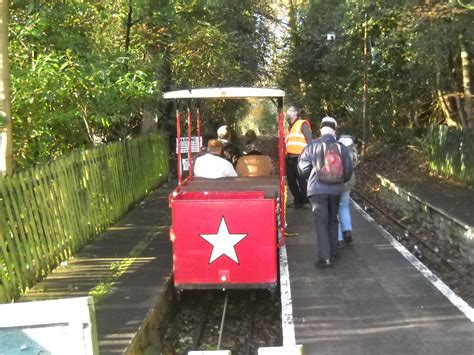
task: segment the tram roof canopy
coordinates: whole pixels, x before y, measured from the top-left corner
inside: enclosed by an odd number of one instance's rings
[[[164,99],[188,99],[211,98],[219,98],[223,99],[230,98],[238,99],[251,98],[281,98],[285,96],[285,92],[283,90],[267,88],[241,87],[227,87],[225,88],[207,88],[195,89],[172,91],[164,93]]]

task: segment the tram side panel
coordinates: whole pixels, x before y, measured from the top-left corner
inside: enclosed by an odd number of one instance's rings
[[[277,282],[277,258],[276,217],[275,213],[276,203],[274,198],[265,198],[261,192],[250,191],[246,192],[184,192],[171,199],[172,216],[171,239],[173,243],[174,284],[178,288],[266,288],[275,286]]]

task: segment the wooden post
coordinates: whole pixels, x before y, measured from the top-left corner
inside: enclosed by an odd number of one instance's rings
[[[0,0],[0,173],[11,173],[12,169],[12,131],[11,106],[9,92],[9,75],[8,52],[8,0]]]

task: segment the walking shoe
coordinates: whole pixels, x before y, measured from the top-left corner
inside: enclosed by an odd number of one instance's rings
[[[320,268],[324,268],[332,266],[330,259],[322,259],[315,263],[316,268],[317,267]]]
[[[345,244],[343,240],[338,240],[337,243],[337,248],[340,249],[344,248],[345,246]]]
[[[348,245],[352,243],[352,239],[351,232],[350,230],[346,230],[348,231],[343,231],[343,236],[345,244],[349,244]]]

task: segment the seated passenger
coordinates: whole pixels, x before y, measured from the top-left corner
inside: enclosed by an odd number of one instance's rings
[[[253,150],[259,150],[257,146],[257,136],[254,130],[248,130],[242,138],[242,150],[244,155]]]
[[[250,152],[245,156],[238,159],[236,167],[236,171],[239,177],[250,177],[263,176],[270,175],[273,170],[273,166],[272,161],[270,157],[266,155],[263,155],[258,151],[255,150]]]
[[[214,139],[208,141],[207,149],[207,153],[197,158],[195,164],[194,169],[194,173],[196,177],[200,177],[213,179],[225,177],[236,177],[237,173],[231,163],[221,156],[223,147],[221,141]]]
[[[231,131],[228,126],[225,125],[220,127],[217,131],[218,139],[223,145],[222,154],[235,168],[238,159],[242,156],[240,149],[231,141],[232,137]]]
[[[209,132],[204,132],[206,133],[202,134],[202,144],[197,154],[197,158],[198,157],[205,155],[207,152],[207,147],[209,140],[214,139],[214,135]],[[193,166],[195,164],[195,160],[194,158],[194,162]]]

